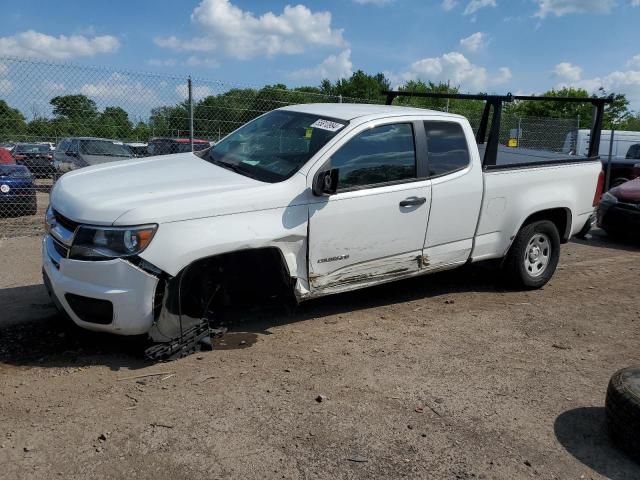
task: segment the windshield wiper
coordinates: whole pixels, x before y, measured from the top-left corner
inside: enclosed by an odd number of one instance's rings
[[[211,162],[216,165],[242,175],[247,176],[251,178],[255,178],[247,169],[243,168],[236,164],[233,164],[212,159]]]

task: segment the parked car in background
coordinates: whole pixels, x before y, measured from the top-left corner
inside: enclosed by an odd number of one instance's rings
[[[640,177],[640,143],[632,145],[627,152],[626,157],[623,159],[614,158],[611,162],[610,172],[610,188],[614,188],[630,180]],[[608,168],[608,158],[603,158],[603,167]]]
[[[616,187],[604,194],[600,202],[597,212],[597,225],[611,235],[618,236],[633,236],[640,237],[640,178],[637,178]]]
[[[27,167],[19,165],[0,165],[0,214],[4,216],[12,216],[35,215],[37,211],[36,189],[33,180],[33,176]]]
[[[613,144],[611,151],[613,159],[625,159],[630,148],[635,144],[640,143],[640,132],[636,131],[614,131]],[[585,155],[588,151],[591,133],[589,129],[582,129],[567,133],[564,144],[563,151],[575,155]],[[603,159],[608,158],[611,141],[611,130],[602,130],[598,154]]]
[[[120,141],[109,139],[90,137],[69,137],[62,140],[58,145],[54,153],[54,164],[57,177],[69,171],[88,166],[133,158],[134,155],[130,148]]]
[[[125,144],[132,152],[135,157],[144,157],[148,156],[148,144],[143,142],[130,142]]]
[[[149,155],[162,155],[191,152],[191,148],[190,139],[186,138],[154,138],[149,141],[148,150]],[[193,142],[193,150],[198,151],[206,149],[210,147],[210,142],[206,140],[194,139]]]
[[[10,151],[3,148],[0,148],[0,165],[15,165],[16,163]]]
[[[13,154],[16,164],[26,166],[31,172],[35,178],[48,178],[53,176],[55,172],[53,161],[53,154],[48,144],[28,143],[18,143],[13,150]]]

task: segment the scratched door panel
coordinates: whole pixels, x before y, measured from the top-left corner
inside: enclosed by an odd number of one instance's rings
[[[318,290],[343,286],[348,288],[358,284],[366,284],[416,273],[421,267],[421,257],[429,214],[431,195],[430,180],[393,185],[336,194],[311,207],[309,225],[309,267],[311,288]],[[409,198],[425,199],[424,203],[408,206],[400,206],[401,202]]]

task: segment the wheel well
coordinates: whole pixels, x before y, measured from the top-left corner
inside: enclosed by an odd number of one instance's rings
[[[571,211],[567,208],[556,208],[539,211],[529,216],[522,225],[523,227],[536,221],[547,220],[555,224],[555,225],[558,230],[562,243],[568,242],[571,231]]]
[[[174,285],[179,284],[180,312],[195,318],[201,318],[207,315],[209,309],[216,307],[226,308],[236,306],[256,305],[274,298],[288,297],[293,294],[294,279],[292,279],[280,250],[274,247],[250,249],[222,254],[197,260],[186,267],[175,277]]]

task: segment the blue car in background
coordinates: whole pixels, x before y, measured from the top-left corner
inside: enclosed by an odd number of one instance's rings
[[[37,211],[36,188],[33,177],[28,168],[20,165],[0,165],[0,216],[16,216],[35,215]]]

